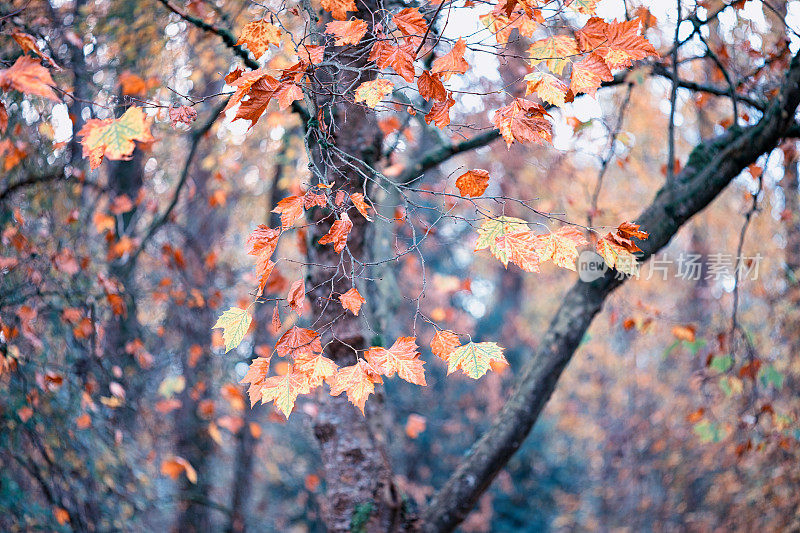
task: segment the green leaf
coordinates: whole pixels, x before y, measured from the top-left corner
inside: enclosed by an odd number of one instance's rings
[[[218,319],[213,328],[223,328],[223,338],[227,352],[239,345],[247,332],[251,323],[252,318],[247,311],[236,307],[232,307],[224,312]]]
[[[729,355],[722,356],[715,356],[712,360],[709,366],[713,369],[721,373],[727,372],[733,365],[733,358]]]
[[[483,222],[481,226],[477,231],[479,236],[476,246],[475,251],[488,248],[494,256],[506,265],[509,260],[507,250],[496,245],[497,238],[509,234],[523,232],[529,229],[527,224],[524,220],[517,218],[504,216],[500,216],[495,218],[486,218]]]
[[[484,342],[478,343],[470,342],[455,349],[449,357],[448,362],[448,374],[449,374],[460,368],[465,374],[474,379],[480,378],[489,370],[491,362],[499,362],[508,364],[503,354],[503,348],[493,342]]]
[[[784,381],[784,375],[775,369],[774,365],[769,365],[765,367],[762,367],[759,373],[759,379],[764,386],[772,385],[779,390],[782,388]]]

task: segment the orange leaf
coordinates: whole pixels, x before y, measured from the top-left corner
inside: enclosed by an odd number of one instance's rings
[[[624,222],[617,227],[617,233],[621,236],[628,239],[635,238],[642,240],[647,239],[649,235],[648,233],[639,229],[640,225],[634,223],[628,222]]]
[[[302,315],[305,298],[305,287],[304,280],[300,279],[293,282],[287,295],[287,301],[291,307],[298,315]]]
[[[406,8],[395,14],[392,20],[404,35],[411,35],[422,36],[425,32],[427,28],[427,22],[417,8]]]
[[[582,232],[574,227],[564,227],[558,231],[543,235],[539,235],[536,240],[536,245],[540,261],[552,260],[558,266],[575,271],[575,266],[578,256],[577,246],[583,245],[588,243]]]
[[[284,333],[277,342],[275,348],[279,356],[283,357],[290,356],[296,357],[299,355],[313,352],[318,353],[322,353],[322,348],[320,340],[319,333],[313,330],[293,326],[293,327]]]
[[[421,432],[425,431],[426,427],[426,420],[423,416],[416,414],[410,414],[405,427],[405,431],[407,436],[412,439],[416,439]]]
[[[349,44],[355,45],[359,43],[368,30],[368,26],[365,21],[358,19],[354,19],[346,22],[338,21],[329,22],[326,26],[325,33],[331,34],[335,36],[335,46],[341,46]]]
[[[280,214],[282,230],[290,227],[303,215],[304,207],[304,200],[303,196],[290,196],[279,201],[276,207],[272,212]]]
[[[366,401],[369,395],[373,393],[375,383],[382,383],[382,378],[369,363],[360,359],[353,365],[340,368],[331,381],[331,388],[330,395],[337,396],[343,392],[347,393],[348,400],[359,408],[363,414]]]
[[[328,233],[318,240],[319,244],[328,244],[333,243],[334,249],[337,253],[341,253],[346,245],[347,237],[353,226],[352,222],[347,214],[343,212],[341,219],[334,221]]]
[[[172,456],[171,458],[163,460],[161,464],[161,473],[168,476],[174,480],[178,478],[180,474],[185,472],[187,478],[191,483],[196,484],[197,480],[197,473],[190,463],[184,458],[177,456]]]
[[[424,117],[427,124],[434,123],[437,127],[442,128],[450,124],[450,120],[449,111],[452,106],[455,105],[455,101],[450,94],[448,95],[445,101],[439,102],[435,102],[432,106],[430,112]]]
[[[357,289],[354,287],[339,296],[343,308],[350,311],[355,315],[358,316],[361,306],[366,301],[360,294]]]
[[[374,109],[382,99],[392,92],[394,85],[392,82],[382,79],[363,82],[355,91],[355,102],[365,102],[367,106]]]
[[[415,73],[413,64],[414,60],[414,49],[407,45],[399,46],[392,46],[384,41],[377,41],[373,46],[370,53],[369,60],[375,61],[379,68],[391,68],[408,82],[413,82]]]
[[[6,69],[0,69],[0,89],[5,90],[14,89],[22,93],[39,96],[53,100],[58,101],[58,97],[52,88],[56,85],[47,69],[41,65],[38,61],[28,56],[20,56],[10,68]]]
[[[451,331],[447,330],[437,330],[430,344],[433,354],[447,362],[450,354],[461,344],[458,335]]]
[[[656,56],[657,54],[651,43],[645,38],[639,35],[640,22],[638,18],[628,21],[608,23],[598,17],[592,17],[587,22],[584,27],[576,32],[576,38],[581,50],[585,52],[593,51],[602,57],[610,69],[631,67],[633,61],[643,59],[649,56]]]
[[[543,100],[553,105],[559,106],[563,106],[567,98],[567,93],[569,89],[561,80],[551,74],[537,72],[526,75],[524,79],[527,81],[526,95],[535,93]]]
[[[270,326],[272,335],[276,335],[279,332],[282,326],[279,312],[277,304],[274,309],[272,317]]]
[[[462,196],[471,197],[477,197],[482,195],[488,187],[489,179],[490,177],[488,171],[481,169],[472,169],[458,177],[456,181],[456,186]]]
[[[426,385],[423,366],[425,362],[420,359],[415,337],[400,337],[388,350],[382,347],[370,347],[365,354],[365,359],[381,374],[391,377],[396,373],[401,378],[409,382],[422,386]]]
[[[372,221],[369,215],[369,205],[365,201],[363,193],[352,193],[350,196],[351,201],[356,208],[367,221]]]
[[[282,412],[287,419],[292,410],[297,398],[299,394],[306,394],[310,392],[310,387],[308,379],[305,374],[296,372],[291,366],[284,376],[274,376],[266,379],[262,385],[262,404],[273,400],[276,408]]]
[[[463,74],[471,67],[463,57],[466,50],[466,42],[460,37],[453,47],[450,52],[434,61],[431,70],[431,74],[441,73],[442,78],[445,82],[450,78],[453,73]]]
[[[336,373],[337,367],[335,363],[321,354],[309,353],[304,353],[295,357],[294,371],[305,374],[308,380],[310,388],[314,388],[322,384],[323,380],[331,377]]]
[[[441,75],[432,75],[426,70],[417,78],[417,84],[420,95],[427,100],[443,101],[447,99],[447,92],[441,80]]]
[[[588,55],[579,62],[573,65],[572,70],[570,84],[570,88],[574,94],[583,93],[594,95],[596,91],[601,85],[603,81],[610,81],[614,79],[612,74],[605,62],[599,55],[593,53]]]
[[[323,9],[331,13],[331,14],[334,19],[342,21],[347,19],[347,11],[357,11],[358,9],[354,1],[355,0],[322,0],[322,5]]]
[[[105,157],[112,160],[128,160],[133,153],[135,146],[134,141],[150,142],[155,141],[151,134],[149,121],[141,108],[132,106],[118,119],[89,119],[78,133],[82,138],[83,153],[84,157],[89,157],[91,169],[97,168]]]
[[[494,115],[492,120],[509,146],[515,141],[522,142],[534,142],[539,144],[552,143],[551,124],[545,117],[547,113],[541,105],[517,97],[512,103],[497,110]]]
[[[540,257],[537,248],[537,240],[539,236],[529,231],[524,231],[515,233],[504,234],[496,238],[495,245],[498,252],[494,255],[498,256],[506,267],[509,261],[514,263],[527,272],[539,272]]]
[[[276,46],[280,46],[280,41],[281,31],[279,27],[271,23],[265,19],[253,21],[245,25],[239,38],[236,45],[246,45],[250,51],[258,59],[264,54],[271,44]]]
[[[574,38],[562,35],[539,40],[534,42],[528,49],[529,59],[530,66],[535,66],[541,62],[545,62],[548,69],[554,74],[561,75],[566,65],[571,62],[572,58],[578,54],[578,44]]]

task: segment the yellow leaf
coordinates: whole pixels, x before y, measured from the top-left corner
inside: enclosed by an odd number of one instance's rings
[[[503,348],[493,342],[482,342],[478,343],[470,342],[455,349],[450,356],[448,363],[448,375],[460,368],[467,376],[476,379],[482,377],[490,368],[492,362],[508,364],[503,354]]]
[[[223,339],[225,343],[226,353],[237,346],[241,342],[248,330],[252,319],[246,310],[235,307],[231,307],[230,309],[224,312],[218,319],[213,328],[223,328]]]
[[[394,86],[392,82],[382,79],[378,79],[371,81],[364,82],[355,90],[355,102],[365,102],[368,107],[375,108],[380,101],[386,96],[391,93]]]
[[[130,158],[135,147],[134,141],[147,142],[155,141],[150,132],[150,124],[143,110],[137,107],[131,107],[118,119],[89,119],[77,135],[82,137],[81,141],[84,157],[89,157],[91,169],[97,168],[105,157],[114,160],[126,160]]]

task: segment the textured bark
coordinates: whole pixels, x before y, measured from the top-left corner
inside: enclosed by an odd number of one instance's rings
[[[322,394],[318,415],[313,422],[313,432],[321,447],[327,490],[322,516],[330,532],[350,531],[354,518],[368,531],[389,531],[395,528],[398,508],[385,453],[371,426],[369,404],[366,417],[342,395],[335,397]],[[374,113],[337,96],[375,77],[375,71],[368,67],[369,33],[360,46],[334,47],[325,54],[336,52],[336,61],[348,68],[325,67],[317,69],[312,89],[307,96],[313,114],[321,118],[327,132],[312,126],[309,144],[313,179],[336,184],[351,192],[363,190],[364,177],[380,158],[381,136]],[[367,348],[361,320],[349,313],[343,315],[335,296],[350,289],[352,282],[343,274],[351,272],[350,255],[362,261],[368,255],[369,247],[365,246],[366,222],[359,214],[352,217],[354,225],[348,237],[348,249],[340,256],[331,245],[320,246],[317,242],[334,221],[330,218],[315,225],[309,233],[309,263],[316,265],[343,265],[339,270],[310,266],[307,284],[314,314],[318,324],[332,323],[332,335],[324,337],[326,355],[342,367],[356,363],[355,350]],[[383,9],[375,1],[370,0],[358,5],[363,9],[356,16],[368,21],[373,19],[370,13]]]
[[[488,431],[476,443],[443,488],[437,493],[423,515],[426,531],[451,531],[464,519],[480,496],[524,441],[551,395],[560,376],[607,296],[625,281],[614,276],[615,272],[608,272],[605,277],[591,283],[577,282],[566,294],[538,349],[524,369],[513,394]],[[756,125],[743,129],[733,129],[718,137],[699,144],[691,154],[686,165],[670,186],[662,188],[649,206],[635,219],[651,236],[641,244],[645,259],[666,245],[688,219],[704,208],[746,167],[763,154],[774,149],[791,124],[800,98],[800,56],[794,56],[779,94]]]

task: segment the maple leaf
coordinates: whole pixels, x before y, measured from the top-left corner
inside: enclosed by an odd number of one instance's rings
[[[574,94],[582,93],[586,93],[594,96],[597,89],[601,86],[603,81],[610,81],[614,79],[612,74],[605,62],[599,55],[592,53],[573,65],[571,75],[570,88]]]
[[[97,168],[105,157],[112,160],[129,160],[135,148],[134,141],[151,142],[155,139],[151,136],[149,121],[141,108],[132,106],[118,119],[89,119],[77,134],[82,137],[83,155],[89,158],[91,169]]]
[[[569,89],[566,84],[556,77],[551,74],[537,72],[533,72],[525,76],[523,80],[527,81],[526,95],[535,93],[543,100],[553,105],[559,106],[563,106],[567,98],[567,93]]]
[[[381,347],[370,347],[365,354],[365,359],[381,374],[391,377],[396,373],[401,378],[409,382],[422,386],[426,385],[423,366],[425,362],[420,359],[415,337],[399,337],[389,349]]]
[[[281,83],[275,93],[275,97],[277,98],[280,109],[287,109],[295,101],[303,99],[303,95],[302,88],[298,85],[294,83]]]
[[[39,96],[57,101],[61,100],[53,90],[56,85],[51,76],[49,71],[36,60],[28,56],[19,56],[12,66],[7,69],[0,69],[0,89],[5,90],[13,89],[26,94]]]
[[[319,354],[309,352],[300,354],[294,358],[294,371],[305,374],[308,380],[310,388],[314,388],[322,384],[323,380],[327,379],[335,375],[338,366],[330,359]]]
[[[347,213],[343,213],[340,219],[335,221],[326,235],[323,236],[318,242],[323,245],[333,243],[334,249],[337,253],[341,253],[346,245],[347,237],[353,226],[353,224]]]
[[[517,98],[510,104],[500,108],[495,112],[492,120],[509,146],[515,141],[522,142],[534,142],[540,144],[552,142],[551,124],[544,116],[549,116],[542,106],[524,99]]]
[[[321,63],[324,59],[325,45],[317,45],[303,44],[301,49],[303,53],[297,52],[301,59],[315,65]]]
[[[334,35],[335,39],[335,46],[341,46],[349,44],[355,45],[359,43],[368,30],[368,25],[365,21],[358,19],[354,19],[346,22],[340,21],[335,21],[331,22],[326,25],[325,33]]]
[[[266,379],[269,371],[271,357],[258,357],[251,362],[245,375],[240,381],[240,383],[249,383],[250,385],[248,392],[251,402],[251,407],[255,405],[261,398],[261,386]]]
[[[576,38],[581,50],[585,52],[593,51],[603,58],[610,69],[631,67],[633,61],[643,59],[649,56],[656,56],[657,54],[651,43],[645,38],[639,35],[640,22],[638,18],[628,21],[608,23],[598,17],[592,17],[587,22],[584,27],[576,32]]]
[[[287,301],[293,310],[300,316],[302,315],[306,292],[305,291],[305,287],[304,280],[300,279],[293,282],[287,295]]]
[[[392,92],[394,85],[392,82],[382,79],[378,79],[371,81],[364,82],[355,90],[355,102],[365,102],[367,106],[374,109],[383,98]]]
[[[525,271],[530,272],[540,272],[539,265],[540,260],[538,251],[536,247],[537,243],[537,235],[529,231],[505,234],[497,238],[495,245],[498,250],[505,260],[501,260],[506,268],[509,261],[516,264]]]
[[[463,39],[459,38],[449,53],[436,59],[433,63],[431,71],[432,74],[441,73],[441,77],[445,81],[449,80],[453,73],[463,74],[471,67],[463,57],[466,50],[466,43]]]
[[[571,62],[571,58],[579,54],[578,43],[574,38],[561,35],[535,41],[528,49],[529,59],[530,66],[535,66],[544,61],[549,70],[554,74],[561,75],[567,64]]]
[[[515,15],[513,20],[504,14],[493,12],[478,17],[483,24],[494,36],[498,44],[507,45],[513,29],[517,29],[520,35],[531,38],[539,25],[528,17]]]
[[[415,35],[422,36],[425,32],[427,28],[427,22],[424,17],[417,8],[405,8],[393,16],[392,20],[404,35]]]
[[[369,215],[369,205],[365,201],[363,193],[353,193],[349,195],[353,204],[363,217],[368,221],[372,221]]]
[[[415,74],[414,64],[414,50],[407,45],[399,46],[393,46],[383,41],[377,41],[373,46],[370,53],[369,60],[375,61],[379,68],[391,68],[408,82],[413,82]]]
[[[479,169],[472,169],[458,177],[456,181],[456,186],[462,196],[471,197],[477,197],[483,195],[488,186],[490,176],[487,170]]]
[[[282,199],[271,212],[280,214],[282,230],[289,228],[303,215],[304,209],[304,200],[303,196],[289,196],[289,197]]]
[[[518,218],[505,216],[501,216],[494,218],[486,218],[478,229],[478,238],[475,249],[476,252],[483,249],[488,248],[495,257],[507,265],[508,259],[505,249],[498,248],[497,243],[497,239],[507,234],[523,232],[528,231],[528,224],[523,220]]]
[[[643,240],[647,239],[649,235],[648,233],[639,229],[640,225],[634,223],[628,222],[624,222],[619,225],[617,229],[617,233],[621,236],[628,239],[635,238]]]
[[[310,353],[322,353],[322,348],[319,333],[313,330],[294,326],[284,333],[276,343],[275,348],[279,356],[284,357],[288,356],[295,357],[299,355]]]
[[[441,75],[432,75],[426,70],[417,78],[417,84],[420,95],[427,100],[443,101],[447,99],[447,92],[441,80]]]
[[[280,37],[282,33],[279,27],[264,19],[249,22],[245,25],[239,38],[236,45],[247,45],[248,48],[254,55],[258,59],[264,54],[271,44],[276,46],[280,46]]]
[[[330,395],[337,396],[343,392],[347,393],[348,400],[360,409],[363,415],[366,401],[370,394],[374,393],[374,385],[377,383],[383,383],[381,377],[369,363],[360,359],[353,365],[340,368],[331,380],[331,388]]]
[[[586,15],[594,15],[596,10],[596,5],[599,0],[571,0],[569,3],[569,7],[579,13]]]
[[[576,269],[575,265],[578,255],[577,247],[588,243],[583,233],[574,227],[564,227],[555,232],[537,236],[537,249],[540,261],[552,260],[558,266],[575,271]]]
[[[26,52],[31,52],[46,60],[54,67],[58,70],[62,70],[49,55],[41,51],[34,37],[29,34],[14,29],[11,33],[11,36],[18,45]]]
[[[609,232],[605,237],[599,239],[596,245],[597,252],[601,255],[608,266],[628,275],[635,275],[638,271],[637,261],[635,257],[624,243],[621,243],[617,236]]]
[[[261,391],[262,395],[262,404],[273,400],[276,408],[282,412],[287,420],[293,408],[299,394],[306,394],[310,392],[310,388],[307,376],[302,373],[295,372],[291,365],[286,374],[282,376],[275,376],[268,378],[263,382]]]
[[[339,296],[340,301],[344,309],[351,311],[354,315],[358,316],[361,307],[366,301],[360,294],[357,289],[354,287]]]
[[[450,120],[449,111],[452,106],[455,105],[455,101],[449,93],[445,101],[438,102],[434,102],[428,114],[424,117],[427,124],[433,122],[437,127],[442,128],[450,124]]]
[[[430,344],[433,354],[447,362],[452,353],[461,343],[457,334],[448,330],[437,330],[432,339]]]
[[[347,20],[347,11],[357,11],[358,9],[354,0],[322,0],[322,4],[323,9],[331,13],[331,15],[334,19],[342,21]]]
[[[448,375],[457,370],[460,369],[468,376],[474,379],[482,377],[490,368],[492,362],[506,364],[508,364],[503,354],[503,350],[500,346],[493,342],[470,342],[457,348],[451,353],[448,363]]]
[[[223,338],[225,345],[226,353],[240,344],[251,324],[252,318],[246,310],[235,307],[231,307],[220,316],[212,328],[223,328]]]

